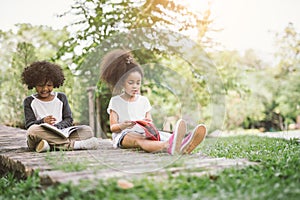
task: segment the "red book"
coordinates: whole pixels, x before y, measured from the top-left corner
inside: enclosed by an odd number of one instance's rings
[[[153,123],[146,121],[140,120],[136,120],[138,121],[134,121],[138,124],[145,130],[145,134],[147,139],[153,140],[160,141],[160,136],[159,132]]]

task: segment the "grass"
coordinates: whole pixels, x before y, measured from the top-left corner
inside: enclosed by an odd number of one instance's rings
[[[16,180],[10,174],[0,179],[0,190],[2,191],[0,199],[181,199],[187,199],[191,200],[196,199],[246,199],[269,200],[283,199],[288,200],[299,199],[300,193],[300,144],[292,140],[288,141],[279,139],[265,138],[254,136],[240,136],[216,139],[208,138],[203,145],[196,150],[213,157],[240,158],[245,158],[259,163],[259,165],[251,166],[240,169],[231,168],[223,171],[217,175],[211,176],[198,177],[190,175],[180,175],[175,177],[169,176],[169,178],[156,180],[153,178],[146,178],[133,180],[134,187],[130,189],[122,189],[118,186],[116,178],[105,181],[100,181],[96,184],[82,183],[82,185],[76,186],[69,184],[63,184],[42,188],[37,175],[32,176],[26,180]]]
[[[66,154],[66,152],[62,150],[59,152],[58,156],[53,157],[53,156],[52,152],[47,152],[46,159],[47,163],[52,166],[52,168],[57,170],[61,170],[65,172],[69,172],[80,171],[87,169],[87,162],[83,159],[77,159],[74,157],[70,158],[64,154]]]

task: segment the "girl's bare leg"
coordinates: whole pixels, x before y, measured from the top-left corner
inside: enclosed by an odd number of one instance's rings
[[[122,146],[126,148],[140,148],[147,152],[151,152],[152,153],[162,151],[166,151],[169,145],[169,143],[168,141],[162,142],[164,141],[156,141],[145,139],[145,137],[139,134],[133,133],[129,133],[127,134],[126,134],[122,142]]]

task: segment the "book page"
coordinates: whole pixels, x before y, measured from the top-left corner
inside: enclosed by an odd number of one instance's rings
[[[52,132],[57,134],[64,138],[68,138],[70,134],[76,130],[80,129],[82,127],[80,126],[73,126],[63,129],[59,129],[56,127],[52,125],[46,123],[42,123],[44,124],[41,124],[41,126],[47,129],[52,131]]]

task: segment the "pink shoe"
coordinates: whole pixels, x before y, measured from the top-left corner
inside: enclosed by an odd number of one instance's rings
[[[186,123],[181,119],[179,120],[178,120],[175,126],[174,132],[169,139],[169,144],[168,153],[172,155],[177,154],[180,152],[180,146],[181,148],[182,141],[186,132]]]
[[[197,125],[193,131],[185,138],[184,139],[181,146],[180,151],[181,154],[190,154],[204,139],[206,135],[206,129],[205,125],[199,124],[201,125]]]

